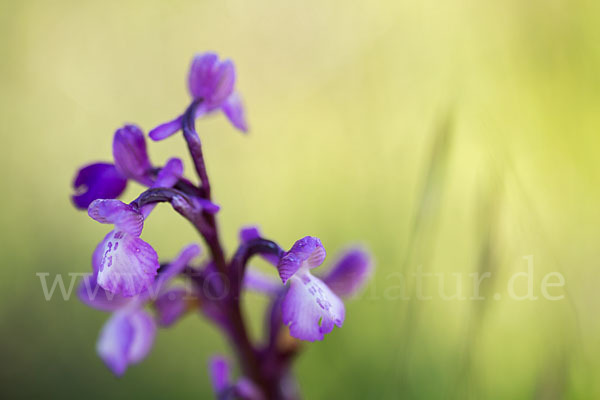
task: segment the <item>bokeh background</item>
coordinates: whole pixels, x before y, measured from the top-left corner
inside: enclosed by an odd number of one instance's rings
[[[376,273],[361,295],[347,303],[347,322],[321,342],[306,347],[295,368],[304,398],[364,399],[429,398],[519,399],[600,398],[599,245],[600,3],[594,0],[422,1],[136,1],[2,1],[0,8],[0,103],[2,151],[0,310],[0,382],[5,398],[207,398],[212,396],[205,365],[211,354],[230,354],[220,333],[194,314],[158,335],[154,350],[142,364],[130,368],[121,380],[113,377],[94,353],[95,340],[107,314],[86,308],[75,299],[45,301],[37,273],[89,272],[91,251],[107,230],[70,206],[71,181],[77,168],[91,161],[110,160],[112,132],[124,122],[135,122],[147,130],[182,111],[189,101],[184,81],[192,54],[210,49],[234,60],[252,131],[246,137],[236,132],[220,114],[198,122],[220,212],[223,238],[232,252],[240,225],[255,223],[286,248],[305,234],[320,236],[332,258],[349,243],[364,243],[376,259]],[[411,301],[399,299],[399,273],[410,274],[419,268],[430,273],[445,273],[452,294],[452,273],[462,274],[464,295],[472,293],[468,272],[493,272],[482,288],[486,301],[450,300]],[[143,234],[166,261],[183,245],[197,240],[193,230],[166,206],[157,208]],[[542,276],[554,271],[564,274],[566,285],[551,292],[564,300],[516,301],[505,296],[510,275],[527,269],[526,256],[534,256],[534,291],[539,296]],[[179,136],[150,145],[150,155],[157,164],[186,151]],[[253,335],[260,335],[262,298],[249,294],[244,305],[254,320]],[[133,200],[140,188],[130,184],[124,198]],[[429,279],[424,290],[437,293],[437,280]]]

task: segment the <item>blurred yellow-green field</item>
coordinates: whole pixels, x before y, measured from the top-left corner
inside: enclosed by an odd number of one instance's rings
[[[345,326],[306,348],[294,368],[304,399],[389,399],[600,399],[599,239],[600,235],[600,2],[591,0],[426,1],[132,1],[2,1],[0,8],[0,91],[2,192],[0,196],[1,390],[4,398],[211,398],[206,359],[215,354],[231,355],[223,336],[204,320],[192,314],[172,328],[160,330],[151,356],[117,380],[95,355],[95,341],[108,315],[57,295],[46,302],[37,273],[62,274],[90,271],[91,252],[107,230],[70,205],[71,182],[78,167],[92,161],[111,160],[112,132],[126,121],[139,124],[145,131],[182,112],[188,101],[185,78],[193,54],[211,49],[236,62],[239,89],[246,104],[251,133],[241,136],[220,114],[198,122],[225,241],[229,252],[234,252],[240,226],[254,223],[286,249],[305,234],[321,237],[331,259],[350,243],[361,243],[370,249],[377,264],[372,280],[358,297],[348,302]],[[157,209],[143,235],[166,261],[184,245],[199,239],[193,229],[166,205]],[[149,146],[151,158],[159,165],[173,155],[185,157],[185,142],[178,136]],[[256,338],[261,333],[264,298],[251,293],[244,303]],[[474,300],[473,272],[492,275],[480,285],[482,300]],[[542,281],[550,273],[564,278],[564,285],[551,287],[544,296]],[[463,297],[451,299],[440,295],[441,276],[446,280],[445,294],[454,293],[460,280]],[[409,278],[419,271],[430,274],[422,286]],[[133,200],[142,187],[130,185],[123,199]],[[535,300],[516,298],[528,293],[531,282]],[[193,170],[186,158],[188,176]]]

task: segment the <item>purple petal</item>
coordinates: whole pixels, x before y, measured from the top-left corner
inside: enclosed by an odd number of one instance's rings
[[[159,172],[157,176],[156,180],[153,185],[154,188],[159,187],[165,187],[169,188],[175,185],[180,178],[183,174],[183,165],[182,161],[178,158],[170,158],[167,162],[163,168]]]
[[[183,164],[181,160],[177,158],[171,158],[159,172],[155,181],[152,185],[153,188],[163,187],[168,188],[174,186],[181,177],[183,173]],[[147,218],[152,211],[159,203],[154,203],[142,207],[141,212],[144,218]]]
[[[148,180],[147,175],[152,166],[148,157],[144,134],[140,128],[134,125],[126,125],[116,131],[113,140],[113,155],[116,167],[123,175],[129,178],[143,182]]]
[[[161,281],[166,282],[168,281],[183,271],[188,264],[195,258],[201,254],[201,248],[196,244],[190,244],[182,249],[178,255],[173,259],[161,274]]]
[[[370,255],[362,249],[355,248],[347,251],[343,255],[334,265],[327,275],[323,279],[325,283],[329,286],[331,290],[339,296],[345,297],[350,296],[356,293],[368,279],[372,270],[372,264]]]
[[[137,363],[143,360],[151,350],[156,332],[156,326],[152,317],[148,313],[143,310],[139,310],[139,311],[131,313],[129,319],[134,329],[135,334],[134,339],[129,350],[128,357],[130,363]]]
[[[254,239],[257,239],[261,237],[261,235],[260,231],[257,226],[248,226],[240,229],[239,233],[239,237],[241,242],[244,243],[248,242]]]
[[[325,250],[319,239],[315,237],[307,236],[295,242],[291,249],[280,259],[277,267],[281,278],[284,284],[291,277],[301,268],[308,269],[317,267],[322,264],[326,256]]]
[[[118,171],[114,165],[106,163],[96,163],[81,168],[74,180],[73,186],[77,193],[71,196],[76,208],[85,209],[95,200],[101,198],[108,199],[115,198],[121,195],[125,188],[128,180]]]
[[[241,377],[236,383],[234,387],[234,392],[240,399],[245,400],[261,400],[265,399],[265,398],[260,389],[251,381],[245,377]]]
[[[201,198],[195,198],[194,200],[203,211],[205,211],[210,214],[215,214],[220,210],[220,206],[214,203],[209,200]]]
[[[202,54],[196,55],[192,61],[188,77],[188,87],[191,94],[195,99],[201,98],[205,99],[209,98],[213,89],[213,78],[215,66],[218,62],[218,58],[217,54],[211,52],[207,52]]]
[[[91,203],[88,209],[88,215],[93,219],[101,223],[108,224],[114,224],[117,229],[124,231],[135,236],[139,236],[142,232],[144,217],[140,212],[131,206],[115,199],[98,199]]]
[[[139,294],[153,283],[159,267],[158,256],[151,246],[139,238],[126,232],[113,230],[103,242],[102,258],[98,272],[97,280],[99,285],[106,290],[127,297]]]
[[[251,290],[271,295],[276,295],[280,293],[284,287],[279,280],[268,275],[262,273],[254,269],[248,268],[245,273],[243,283],[245,288]]]
[[[114,313],[111,317],[105,324],[101,331],[96,348],[98,354],[107,366],[115,375],[119,376],[123,375],[128,365],[128,351],[135,334],[132,326],[129,322],[126,313]]]
[[[324,335],[332,331],[334,324],[341,328],[345,317],[345,309],[343,303],[322,281],[306,272],[298,276],[294,276],[290,281],[290,287],[282,303],[282,315],[283,323],[289,326],[291,336],[303,340],[311,341],[322,340]]]
[[[236,128],[245,133],[248,131],[248,127],[245,115],[245,111],[240,97],[238,93],[234,91],[227,99],[222,106],[222,110],[230,121]]]
[[[216,394],[218,394],[230,386],[230,368],[228,363],[226,359],[219,356],[215,356],[210,360],[209,365],[211,381],[214,390]]]
[[[124,310],[114,313],[106,323],[101,332],[97,345],[97,351],[100,357],[116,376],[120,376],[124,373],[129,365],[141,361],[149,352],[152,346],[156,331],[156,328],[152,319],[144,310]]]
[[[188,294],[186,290],[182,288],[174,288],[166,291],[158,297],[154,304],[156,310],[158,315],[158,322],[160,326],[168,327],[177,321],[180,317],[184,315],[188,308],[188,304],[186,300]]]
[[[219,62],[217,54],[208,52],[197,56],[193,59],[188,77],[188,84],[191,95],[195,99],[204,99],[204,107],[208,111],[221,107],[231,94],[234,88],[236,75],[233,63],[229,60]]]
[[[235,68],[232,61],[228,60],[225,60],[218,65],[215,71],[212,84],[213,85],[208,102],[208,108],[221,107],[224,103],[231,95],[233,91],[236,79]]]
[[[156,127],[149,132],[149,137],[155,141],[159,141],[167,138],[171,136],[180,130],[182,126],[181,116],[179,116],[174,119],[168,122],[162,124]]]
[[[93,308],[103,311],[116,311],[132,301],[132,299],[128,297],[127,298],[107,291],[100,287],[97,283],[96,277],[92,274],[83,278],[83,279],[79,285],[77,292],[79,299],[85,304]]]

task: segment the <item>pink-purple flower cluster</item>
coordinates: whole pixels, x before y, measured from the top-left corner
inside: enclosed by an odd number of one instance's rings
[[[91,219],[113,226],[92,254],[92,273],[80,283],[78,295],[86,305],[112,314],[99,335],[96,352],[116,375],[122,375],[130,365],[141,361],[151,350],[157,326],[168,327],[190,312],[199,311],[221,328],[230,341],[243,374],[235,383],[230,379],[228,361],[219,357],[212,360],[210,368],[214,390],[218,398],[266,399],[271,398],[289,399],[298,397],[290,370],[292,361],[300,348],[300,341],[322,340],[334,327],[343,325],[346,313],[342,298],[354,295],[371,274],[371,261],[368,253],[358,248],[347,250],[324,275],[317,276],[311,271],[325,262],[326,252],[319,238],[307,236],[295,242],[288,252],[273,241],[264,238],[255,226],[241,229],[239,248],[228,258],[221,243],[216,216],[219,208],[212,200],[210,183],[204,160],[202,144],[195,128],[195,119],[221,110],[237,129],[247,132],[247,124],[241,98],[235,90],[235,67],[230,60],[220,61],[215,53],[204,53],[193,58],[188,78],[188,86],[192,101],[180,116],[151,130],[148,135],[154,140],[162,140],[182,130],[199,182],[195,183],[185,178],[182,161],[174,157],[163,166],[155,166],[148,157],[144,132],[135,125],[126,125],[115,132],[113,139],[113,163],[94,163],[81,168],[75,178],[73,202],[77,208],[86,209]],[[140,237],[147,219],[157,203],[170,203],[173,209],[193,225],[205,243],[207,254],[204,262],[191,264],[201,251],[197,244],[187,245],[172,262],[160,264],[156,249]],[[257,343],[250,340],[240,302],[244,290],[259,291],[270,298],[264,340]],[[130,179],[148,188],[130,203],[118,200]],[[275,267],[279,276],[262,274],[247,265],[255,255],[261,256]]]

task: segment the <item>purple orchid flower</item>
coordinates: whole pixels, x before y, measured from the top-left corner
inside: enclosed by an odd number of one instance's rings
[[[334,326],[342,327],[345,317],[345,308],[341,299],[323,282],[311,274],[310,270],[321,265],[326,256],[325,250],[318,238],[307,236],[297,241],[279,262],[277,267],[283,283],[290,281],[289,289],[282,303],[282,313],[283,323],[289,326],[291,336],[308,341],[322,340],[324,335],[332,331]]]
[[[93,201],[88,208],[89,217],[101,223],[113,224],[115,229],[109,232],[97,248],[93,260],[94,271],[97,275],[98,284],[108,291],[126,296],[133,296],[140,293],[152,283],[159,267],[158,256],[153,247],[138,237],[142,231],[144,221],[155,206],[155,204],[148,205],[139,210],[118,200],[112,199],[98,199]],[[170,187],[181,177],[183,167],[180,159],[171,159],[160,172],[154,185],[158,187]]]
[[[217,110],[221,110],[235,127],[243,132],[247,132],[248,128],[242,102],[238,93],[234,91],[236,77],[235,68],[231,60],[220,61],[216,53],[207,52],[197,55],[192,61],[188,77],[188,88],[193,100],[203,102],[195,111],[195,118],[205,115]],[[149,132],[150,138],[156,141],[162,140],[178,132],[182,127],[182,115],[174,119],[158,126]]]
[[[344,321],[345,313],[344,305],[339,297],[349,297],[356,293],[368,279],[371,271],[371,262],[368,253],[358,247],[347,250],[322,279],[311,274],[310,270],[322,264],[326,256],[326,252],[319,239],[309,236],[297,241],[287,253],[280,259],[271,254],[262,255],[266,260],[277,267],[283,285],[289,280],[290,284],[282,303],[282,311],[283,323],[289,326],[291,337],[309,341],[322,340],[325,334],[331,332],[334,325],[341,327]],[[248,269],[244,279],[244,284],[246,288],[272,295],[276,295],[282,292],[283,286],[267,275],[253,269]],[[257,227],[250,226],[240,230],[240,239],[244,243],[260,238],[261,234]]]
[[[161,273],[159,278],[151,286],[135,297],[125,297],[119,294],[112,293],[102,288],[97,282],[97,274],[95,273],[85,278],[78,288],[78,297],[88,306],[113,313],[102,329],[97,344],[97,352],[101,358],[112,372],[118,376],[123,375],[129,365],[137,363],[144,359],[151,350],[156,332],[156,324],[154,319],[144,308],[146,304],[154,298],[162,296],[169,291],[165,287],[177,274],[181,273],[191,260],[200,254],[200,247],[194,244],[184,248],[179,254]],[[159,312],[158,320],[160,321],[162,317]]]
[[[277,267],[281,278],[283,282],[290,282],[289,288],[282,302],[282,322],[289,327],[290,335],[299,339],[309,341],[322,340],[325,334],[330,333],[335,325],[341,327],[345,318],[345,307],[340,297],[349,297],[356,293],[369,278],[371,271],[371,262],[368,253],[358,248],[348,250],[334,265],[330,272],[321,279],[311,274],[310,270],[321,265],[326,256],[325,250],[318,238],[307,236],[297,241],[287,253],[280,260]]]
[[[136,181],[146,186],[152,186],[150,174],[152,167],[147,154],[145,138],[141,129],[135,125],[126,125],[115,132],[113,140],[113,152],[114,164],[106,163],[94,163],[81,168],[74,180],[73,185],[77,193],[71,196],[76,208],[87,209],[92,202],[97,199],[112,199],[117,198],[122,194],[126,187],[129,179]]]

